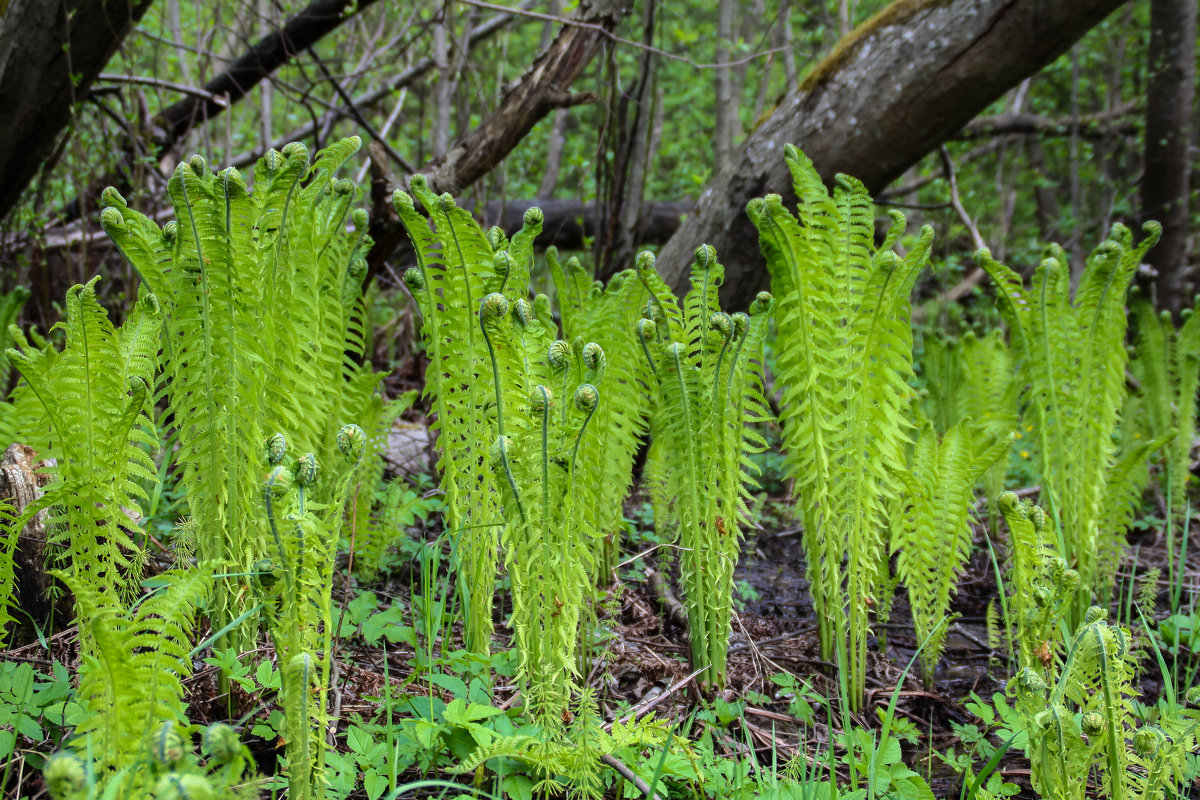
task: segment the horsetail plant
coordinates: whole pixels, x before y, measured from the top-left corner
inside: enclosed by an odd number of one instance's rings
[[[992,259],[987,250],[979,251],[978,261],[998,286],[997,303],[1020,361],[1033,422],[1038,433],[1043,489],[1059,531],[1063,557],[1080,572],[1081,582],[1070,619],[1078,625],[1093,593],[1107,598],[1116,572],[1104,568],[1123,550],[1125,526],[1104,526],[1114,507],[1127,502],[1139,472],[1138,466],[1161,441],[1130,448],[1118,463],[1115,440],[1126,392],[1125,371],[1126,292],[1143,255],[1159,239],[1161,225],[1146,223],[1147,237],[1135,248],[1131,231],[1117,223],[1107,239],[1092,252],[1072,300],[1069,294],[1069,269],[1062,251],[1054,246],[1037,270],[1028,290],[1017,273]]]
[[[256,164],[252,193],[239,172],[231,168],[214,174],[199,155],[178,166],[167,187],[178,219],[163,227],[132,209],[114,189],[105,190],[101,221],[107,233],[163,307],[164,393],[180,439],[177,453],[199,557],[221,565],[212,617],[217,629],[243,614],[251,592],[245,576],[256,561],[270,554],[269,537],[259,509],[258,449],[267,431],[290,430],[294,447],[328,461],[336,450],[329,432],[368,403],[381,377],[362,361],[362,279],[365,273],[366,212],[351,209],[355,187],[350,181],[333,179],[338,168],[357,151],[361,141],[352,137],[326,147],[311,163],[307,149],[297,142],[269,152]],[[251,624],[246,622],[235,631],[236,644],[248,644]]]
[[[862,183],[841,175],[832,197],[808,158],[789,144],[784,151],[800,202],[797,217],[786,211],[778,194],[751,201],[746,209],[758,230],[776,300],[776,370],[782,391],[780,406],[786,469],[794,481],[812,595],[818,618],[822,657],[832,661],[843,650],[851,706],[858,708],[863,701],[872,592],[886,559],[884,529],[887,509],[899,495],[899,480],[893,472],[905,463],[904,452],[912,425],[905,417],[913,371],[909,295],[929,255],[933,232],[928,225],[903,259],[891,251],[904,229],[904,216],[893,210],[893,223],[880,247],[874,245],[874,207]]]
[[[289,796],[303,800],[324,796],[323,774],[328,716],[327,699],[331,669],[333,629],[331,598],[336,551],[351,483],[366,446],[366,434],[357,424],[343,425],[336,434],[339,469],[334,477],[321,480],[321,465],[311,451],[293,460],[287,456],[287,441],[281,433],[270,437],[266,450],[268,471],[262,489],[267,523],[273,543],[273,556],[254,565],[259,577],[260,592],[271,610],[265,615],[281,668],[281,697],[285,720],[284,738],[287,746]],[[315,502],[313,495],[328,497],[327,502]]]
[[[464,602],[466,647],[475,654],[486,655],[490,649],[493,597],[497,563],[497,532],[502,516],[496,482],[489,465],[488,448],[498,434],[498,412],[491,358],[476,316],[485,297],[511,284],[523,293],[527,284],[533,239],[540,230],[542,216],[538,208],[526,212],[523,229],[509,242],[499,235],[486,236],[468,212],[457,207],[451,195],[434,195],[423,175],[413,175],[410,195],[397,189],[392,202],[414,246],[417,265],[406,272],[404,280],[422,312],[421,332],[429,359],[424,390],[435,414],[430,429],[439,432],[439,469],[446,506],[446,523],[456,540],[454,551],[458,590]],[[424,208],[427,216],[418,213],[414,199]]]
[[[762,393],[762,353],[773,296],[762,291],[751,305],[750,314],[721,312],[716,295],[725,275],[712,247],[704,245],[696,250],[690,289],[681,306],[655,270],[651,253],[641,253],[637,263],[638,274],[651,296],[651,317],[638,322],[638,332],[654,375],[670,492],[675,499],[671,515],[678,524],[682,576],[688,620],[692,669],[704,669],[699,678],[702,687],[724,687],[732,608],[733,573],[739,554],[741,533],[751,522],[747,505],[757,469],[748,457],[765,449],[765,440],[751,425],[769,420],[770,414]]]

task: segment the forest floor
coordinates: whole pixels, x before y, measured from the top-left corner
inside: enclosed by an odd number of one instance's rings
[[[740,719],[726,727],[714,726],[714,742],[730,756],[744,759],[752,747],[765,770],[798,755],[819,769],[842,724],[836,666],[821,658],[798,529],[786,527],[786,507],[779,503],[763,530],[750,533],[735,575],[739,597],[729,649],[729,687],[721,698],[740,710]],[[918,676],[905,671],[918,646],[903,591],[898,593],[887,622],[876,624],[868,658],[867,701],[862,712],[848,717],[855,726],[879,729],[882,713],[897,694],[895,716],[908,720],[920,739],[904,744],[904,763],[927,779],[936,798],[958,797],[961,777],[936,754],[964,748],[954,727],[980,722],[966,705],[973,695],[986,699],[1005,688],[1004,654],[990,649],[986,607],[999,596],[982,529],[977,527],[977,542],[952,603],[953,615],[935,685],[923,686]],[[654,562],[664,549],[651,546],[641,555],[623,553],[622,582],[598,593],[606,640],[596,650],[588,680],[597,692],[602,714],[610,721],[635,709],[652,710],[658,717],[683,722],[701,705],[689,676],[686,631],[674,618],[645,569],[671,570],[670,564]],[[385,679],[391,682],[390,696],[409,696],[427,686],[414,673],[417,652],[408,644],[370,644],[350,626],[337,641],[338,662],[331,699],[341,727],[378,716]],[[193,723],[247,718],[246,730],[268,719],[274,704],[270,693],[233,690],[230,698],[218,693],[216,666],[203,667],[185,681]],[[334,601],[346,609],[367,590],[376,596],[379,610],[397,604],[411,620],[414,589],[420,586],[420,564],[415,556],[402,560],[372,585],[357,586],[352,579],[338,580]],[[72,664],[78,657],[76,632],[72,628],[50,637],[48,651],[37,642],[3,653],[0,658]],[[1164,544],[1146,538],[1137,542],[1137,579],[1155,566],[1167,570]],[[1000,762],[999,773],[1032,799],[1027,761],[1014,753]],[[807,692],[813,714],[806,721],[772,677],[790,673]],[[281,742],[254,735],[246,737],[263,774],[272,774]],[[1162,688],[1151,658],[1143,661],[1143,702],[1153,703]],[[1190,548],[1184,586],[1200,584],[1200,546]],[[512,685],[497,685],[491,702],[509,709],[518,701]],[[497,608],[496,651],[508,648],[503,608]],[[1119,597],[1126,595],[1132,577],[1129,564],[1118,578]],[[444,654],[454,647],[462,628],[453,622],[447,626],[449,645]],[[247,663],[272,656],[269,641]],[[439,591],[449,593],[444,568],[438,579]],[[433,541],[437,530],[422,534]]]
[[[735,577],[742,599],[734,618],[728,661],[729,687],[722,697],[727,703],[743,703],[741,719],[713,735],[729,756],[744,758],[752,747],[764,769],[788,759],[827,753],[830,746],[829,718],[835,719],[835,738],[843,720],[837,701],[814,702],[810,721],[789,714],[789,698],[771,678],[786,672],[811,688],[808,698],[838,698],[837,667],[821,659],[815,618],[807,586],[799,531],[776,522],[748,538]],[[917,675],[906,671],[918,647],[904,593],[898,592],[888,622],[876,625],[868,656],[867,701],[862,711],[849,717],[854,725],[877,729],[899,683],[895,714],[911,722],[920,740],[904,744],[904,763],[926,777],[936,797],[959,797],[961,777],[935,754],[963,748],[954,726],[981,722],[966,705],[973,695],[987,699],[1005,690],[1005,655],[990,648],[986,609],[999,595],[982,528],[977,526],[977,541],[952,603],[952,621],[934,686],[924,686]],[[688,639],[650,580],[639,580],[647,567],[671,571],[671,565],[653,563],[660,549],[641,559],[623,553],[625,581],[601,593],[600,607],[608,612],[608,640],[597,650],[588,683],[597,689],[601,710],[609,722],[635,708],[650,710],[659,717],[684,722],[700,705],[687,663]],[[385,669],[395,688],[410,686],[413,652],[404,647],[378,648],[351,637],[341,640],[341,687],[334,695],[343,718],[376,713]],[[1118,597],[1127,595],[1129,584],[1156,566],[1166,575],[1166,548],[1148,537],[1130,543],[1138,549],[1135,579],[1127,562],[1118,580]],[[419,567],[416,561],[393,571],[384,585],[369,587],[379,596],[410,607],[412,588],[419,583]],[[1036,797],[1029,784],[1028,762],[1015,751],[1001,762],[999,771],[1005,780],[1022,787],[1021,797]],[[1163,689],[1152,656],[1143,661],[1142,702],[1153,703]],[[1200,583],[1200,546],[1189,552],[1185,587]],[[495,704],[506,708],[518,701],[510,685],[496,688]],[[497,649],[506,647],[508,632],[497,609]],[[267,767],[274,742],[260,742],[261,766]],[[215,680],[192,679],[197,689],[215,691]],[[225,706],[218,702],[212,710],[219,715]]]

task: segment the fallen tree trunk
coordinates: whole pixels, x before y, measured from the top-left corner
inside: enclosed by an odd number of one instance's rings
[[[805,151],[828,182],[840,171],[860,178],[874,194],[962,128],[995,99],[1057,57],[1125,0],[981,0],[949,3],[938,0],[897,0],[846,38],[798,87],[786,95],[767,119],[747,137],[727,168],[715,176],[699,196],[696,210],[662,250],[658,262],[665,279],[682,293],[694,250],[701,242],[714,245],[727,270],[721,301],[730,309],[743,309],[766,283],[765,265],[759,253],[757,232],[744,212],[747,201],[772,192],[782,194],[789,205],[796,202],[783,156],[783,145],[791,142]]]
[[[580,199],[515,200],[502,204],[495,201],[486,204],[482,215],[485,226],[498,225],[510,236],[521,228],[523,213],[531,207],[539,207],[544,214],[543,231],[535,242],[535,246],[546,247],[553,245],[563,250],[583,250],[585,237],[595,237],[599,228],[598,210],[594,203],[584,203]],[[638,245],[663,244],[678,230],[684,217],[695,209],[694,201],[648,202],[643,204],[641,218],[637,231]]]

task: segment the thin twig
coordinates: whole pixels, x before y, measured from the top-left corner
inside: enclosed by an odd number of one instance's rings
[[[662,800],[659,796],[653,792],[650,786],[627,766],[613,755],[607,753],[600,756],[600,760],[611,767],[626,779],[633,783],[647,800]]]
[[[618,720],[621,724],[640,717],[692,682],[698,676],[708,669],[707,666],[696,670],[651,699],[636,706]],[[607,731],[611,732],[612,722],[604,726]]]
[[[730,61],[717,63],[704,63],[696,62],[689,58],[653,47],[649,45],[620,37],[598,24],[586,22],[522,8],[512,8],[482,0],[459,0],[463,3],[485,9],[557,23],[567,26],[589,29],[600,33],[613,42],[649,52],[673,60],[680,61],[698,69],[711,69],[738,66],[762,57],[784,51],[786,47],[777,47],[752,53],[742,58]]]
[[[229,103],[227,96],[215,94],[204,89],[148,76],[119,75],[119,74],[102,73],[96,77],[98,81],[131,85],[140,85],[172,91],[201,98],[223,108],[228,107]]]
[[[961,202],[958,190],[955,169],[947,148],[944,144],[938,149],[949,185],[951,197],[951,205],[970,234],[976,251],[986,250],[986,244],[974,222],[967,213]],[[969,293],[983,281],[987,272],[981,267],[977,267],[958,284],[943,294],[941,300],[946,303],[954,302]]]

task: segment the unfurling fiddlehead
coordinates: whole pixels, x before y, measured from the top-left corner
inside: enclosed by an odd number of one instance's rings
[[[343,425],[333,438],[336,448],[334,475],[324,475],[317,457],[310,452],[293,461],[286,455],[283,435],[277,434],[268,439],[267,454],[268,470],[262,484],[263,509],[274,546],[273,562],[278,565],[284,581],[259,580],[263,603],[272,611],[265,616],[282,667],[281,703],[284,708],[288,766],[289,796],[304,798],[323,796],[323,769],[328,716],[327,699],[332,653],[331,593],[336,550],[352,482],[367,445],[367,435],[359,425]],[[256,572],[273,573],[267,562]],[[329,498],[317,502],[313,497]]]

